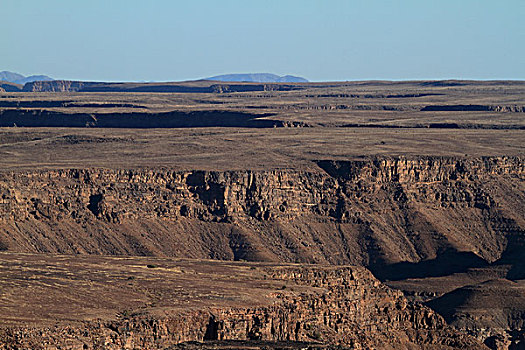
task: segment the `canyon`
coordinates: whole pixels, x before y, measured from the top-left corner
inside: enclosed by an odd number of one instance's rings
[[[525,203],[524,84],[519,82],[443,82],[369,82],[278,84],[278,88],[251,88],[257,84],[238,84],[242,89],[159,91],[155,85],[126,83],[126,90],[110,93],[98,91],[38,92],[7,92],[0,94],[0,245],[2,296],[0,334],[0,348],[206,348],[214,345],[220,348],[468,348],[515,349],[525,345]],[[210,81],[167,84],[209,89]],[[55,81],[32,85],[60,84]]]
[[[151,255],[233,258],[238,255],[251,260],[299,261],[315,263],[352,264],[371,266],[433,259],[443,251],[471,252],[483,260],[493,262],[511,255],[521,248],[525,213],[522,205],[524,197],[525,166],[522,157],[452,158],[379,158],[356,161],[318,161],[319,172],[305,172],[289,170],[216,172],[210,171],[183,172],[166,169],[133,170],[103,169],[74,169],[2,173],[0,189],[2,228],[4,232],[0,238],[2,245],[13,251],[32,252]],[[214,232],[214,237],[201,237],[194,249],[179,254],[175,242],[191,236],[192,231]],[[231,250],[233,234],[244,248],[237,253]],[[68,231],[75,232],[70,241],[66,235]],[[338,238],[328,233],[338,231]],[[134,227],[144,231],[135,233]],[[179,246],[190,247],[189,242]],[[159,226],[148,230],[149,225]]]

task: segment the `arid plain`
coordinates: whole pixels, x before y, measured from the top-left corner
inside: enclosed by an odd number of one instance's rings
[[[204,81],[176,83],[92,83],[55,81],[1,85],[0,99],[0,304],[0,348],[162,348],[237,348],[426,348],[519,349],[525,342],[525,83],[514,81],[442,81],[269,84]]]

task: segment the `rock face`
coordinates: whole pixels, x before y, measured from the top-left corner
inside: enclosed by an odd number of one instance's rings
[[[488,111],[505,112],[520,113],[525,111],[524,106],[516,106],[518,105],[510,106],[501,106],[479,105],[434,105],[430,106],[426,106],[421,109],[421,111]]]
[[[484,341],[491,349],[511,349],[523,347],[525,343],[525,281],[513,282],[503,279],[495,279],[486,282],[459,288],[438,298],[431,300],[428,304],[443,315],[449,324]]]
[[[14,303],[0,311],[5,322],[0,328],[0,349],[32,348],[92,349],[163,349],[182,342],[193,341],[255,340],[312,342],[355,349],[385,348],[461,349],[483,349],[483,345],[470,337],[459,333],[447,325],[441,317],[422,305],[407,302],[401,292],[390,289],[378,281],[363,267],[345,267],[251,264],[237,264],[207,261],[127,258],[83,257],[1,254],[2,265],[10,268],[0,270],[2,294]],[[25,286],[29,277],[32,292]],[[33,293],[34,298],[28,298],[26,293]]]
[[[167,169],[81,169],[2,172],[0,176],[0,250],[11,252],[163,256],[213,259],[362,265],[368,267],[381,280],[399,280],[449,275],[473,268],[508,266],[499,278],[522,279],[525,236],[525,163],[522,157],[496,157],[474,158],[436,157],[398,158],[388,157],[346,161],[318,161],[319,171],[274,170],[270,171],[174,171]],[[520,330],[504,328],[522,324],[518,322],[500,323],[495,331],[474,333],[481,339],[497,342],[502,333]],[[216,328],[217,338],[227,323],[217,323]],[[215,316],[222,317],[233,311],[222,311]],[[473,320],[483,329],[483,320]],[[226,340],[234,333],[224,332]]]
[[[199,84],[189,82],[173,83],[114,83],[57,80],[53,81],[37,81],[26,83],[23,88],[23,92],[156,92],[179,93],[225,93],[238,92],[261,91],[282,91],[301,90],[303,87],[299,85],[276,83],[224,83],[206,82],[204,81]]]
[[[57,80],[52,81],[39,81],[29,82],[24,85],[23,91],[30,92],[74,92],[79,91],[86,85],[94,84],[87,82],[87,83],[75,81]]]
[[[90,127],[113,128],[177,128],[200,127],[239,127],[262,128],[287,127],[302,127],[305,123],[295,122],[290,122],[278,120],[262,119],[269,114],[257,114],[229,111],[206,111],[147,113],[130,112],[116,113],[65,113],[53,111],[24,109],[8,109],[0,111],[0,127],[9,127],[13,126],[24,127]]]
[[[451,273],[466,267],[520,256],[523,246],[525,222],[524,160],[518,157],[468,158],[424,158],[389,158],[342,162],[318,162],[323,171],[315,173],[288,170],[221,172],[152,170],[62,170],[2,173],[0,179],[0,241],[5,249],[12,251],[106,254],[133,254],[205,258],[311,262],[339,264],[351,263],[368,266],[378,275],[391,279],[417,277],[419,265],[403,266],[395,263],[426,261],[425,273]],[[439,253],[461,262],[462,266],[439,263],[429,266]]]

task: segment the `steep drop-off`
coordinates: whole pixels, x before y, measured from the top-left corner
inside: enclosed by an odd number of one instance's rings
[[[160,113],[140,113],[134,112],[112,113],[66,113],[53,111],[39,110],[8,109],[0,111],[0,127],[88,127],[111,128],[177,128],[200,127],[237,127],[266,128],[296,126],[303,126],[304,123],[265,119],[269,114],[256,114],[228,111],[198,111],[184,112],[176,111]]]
[[[518,157],[469,158],[377,158],[345,162],[319,161],[320,172],[305,172],[290,170],[220,172],[190,171],[171,171],[167,169],[120,170],[100,169],[79,169],[0,173],[0,247],[8,251],[104,254],[133,254],[201,258],[258,260],[344,264],[348,263],[369,266],[379,278],[395,279],[451,273],[503,259],[512,265],[523,250],[525,222],[525,161]]]
[[[448,323],[464,332],[475,336],[493,349],[519,348],[525,346],[525,281],[514,282],[504,279],[496,279],[459,288],[429,302],[430,306],[444,316]]]
[[[498,278],[521,279],[524,271],[523,254],[525,246],[525,161],[520,157],[457,158],[453,157],[376,157],[349,161],[317,161],[318,171],[303,171],[287,169],[267,171],[175,171],[168,168],[143,169],[74,169],[1,172],[0,177],[0,250],[13,252],[161,256],[239,260],[364,265],[380,280],[401,280],[443,276],[470,271],[474,268],[498,269]],[[443,307],[437,300],[435,307],[453,322],[450,312],[455,312],[463,318],[474,317],[473,321],[452,323],[495,348],[501,344],[522,339],[521,316],[513,311],[511,321],[495,323],[493,329],[486,330],[484,320],[475,318],[478,311],[468,302],[463,316],[461,303],[454,308]],[[506,313],[503,303],[493,306],[492,314]]]
[[[21,254],[0,254],[1,265],[7,267],[0,270],[1,301],[10,300],[0,310],[0,349],[163,349],[182,342],[239,340],[298,341],[337,346],[341,349],[484,349],[482,344],[448,326],[440,316],[425,306],[408,302],[399,291],[390,289],[376,279],[363,267],[341,267],[255,264],[186,260],[96,257],[81,257]]]
[[[170,83],[121,83],[91,82],[57,80],[53,81],[38,81],[27,83],[24,85],[22,90],[26,92],[145,92],[149,93],[153,92],[162,93],[222,93],[264,91],[285,91],[298,90],[302,89],[301,85],[286,84],[278,83],[217,83],[214,81],[205,81]]]

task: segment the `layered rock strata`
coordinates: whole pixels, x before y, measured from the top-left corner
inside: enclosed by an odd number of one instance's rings
[[[252,340],[310,342],[355,349],[390,348],[455,349],[483,349],[481,343],[450,328],[441,317],[422,305],[407,302],[401,292],[389,289],[362,267],[333,267],[226,263],[197,261],[176,261],[164,259],[116,258],[0,254],[2,265],[10,268],[0,270],[4,306],[0,309],[4,321],[0,329],[0,349],[163,349],[182,342],[197,341]],[[28,282],[36,295],[28,299]],[[9,299],[14,305],[4,303]]]
[[[305,172],[289,170],[215,172],[160,169],[115,170],[111,169],[74,169],[20,172],[1,172],[0,177],[0,245],[5,251],[149,255],[238,260],[295,261],[340,264],[350,263],[368,266],[391,279],[419,276],[418,265],[395,265],[395,263],[429,261],[444,256],[471,267],[504,259],[510,263],[519,258],[523,248],[525,221],[525,163],[521,157],[495,157],[471,159],[422,157],[418,158],[377,158],[358,161],[319,161],[320,172]],[[442,269],[462,269],[443,262],[435,266],[425,266],[425,274],[440,275]]]
[[[52,81],[38,81],[26,83],[23,87],[22,91],[27,92],[125,92],[145,92],[150,93],[154,92],[161,93],[223,93],[242,92],[265,91],[283,91],[300,90],[304,88],[299,84],[265,83],[220,83],[202,82],[201,84],[188,82],[189,83],[118,83],[96,82],[70,81],[64,80],[56,80]]]
[[[525,229],[525,163],[522,157],[494,157],[474,158],[428,157],[400,158],[373,158],[349,161],[318,161],[319,171],[308,172],[291,170],[214,172],[206,171],[173,171],[169,169],[74,169],[4,172],[0,173],[0,250],[15,252],[124,255],[144,255],[241,260],[365,265],[380,279],[396,280],[442,276],[488,266],[502,266],[500,278],[522,279]],[[474,333],[481,341],[519,330],[501,327],[493,330],[484,330],[481,322],[473,321],[480,325]]]

